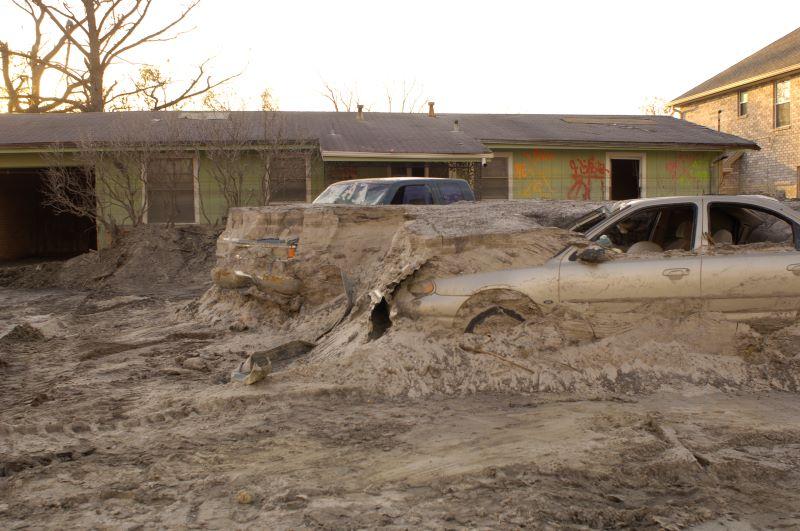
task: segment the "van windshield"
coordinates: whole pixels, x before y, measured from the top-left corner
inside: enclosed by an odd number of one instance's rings
[[[388,191],[393,186],[389,183],[350,182],[352,183],[337,183],[330,186],[314,200],[313,204],[348,204],[371,205],[382,204]]]

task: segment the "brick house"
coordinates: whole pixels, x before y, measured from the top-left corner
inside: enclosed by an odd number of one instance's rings
[[[800,28],[792,32],[683,94],[669,103],[684,119],[713,129],[751,139],[761,147],[759,151],[730,151],[723,165],[723,174],[719,184],[720,193],[763,193],[779,197],[798,198],[800,191]]]

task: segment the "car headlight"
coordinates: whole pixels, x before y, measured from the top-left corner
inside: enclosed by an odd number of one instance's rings
[[[430,280],[415,282],[409,285],[408,290],[412,295],[416,296],[420,296],[429,295],[435,292],[436,287],[434,282]]]

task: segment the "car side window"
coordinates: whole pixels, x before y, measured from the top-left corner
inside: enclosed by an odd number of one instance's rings
[[[603,246],[612,248],[619,252],[631,255],[669,251],[691,251],[693,242],[696,223],[696,208],[692,205],[671,205],[667,206],[644,209],[632,213],[605,230],[601,235],[594,238],[595,242]]]
[[[427,185],[407,185],[399,188],[396,193],[391,203],[392,204],[430,205],[433,204],[433,197],[431,191]]]
[[[443,181],[437,184],[440,194],[442,198],[443,204],[449,204],[461,201],[466,201],[467,199],[464,195],[463,187],[457,182],[451,182]]]
[[[793,223],[769,211],[733,203],[711,203],[709,207],[709,243],[716,247],[732,246],[736,247],[751,246],[758,248],[769,246],[779,246],[794,247],[796,239],[795,231],[797,230]]]

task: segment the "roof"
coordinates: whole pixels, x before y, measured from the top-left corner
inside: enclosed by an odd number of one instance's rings
[[[214,143],[256,143],[275,139],[313,142],[319,146],[324,158],[344,160],[360,158],[478,158],[490,156],[492,146],[512,144],[522,146],[672,148],[721,150],[730,148],[759,149],[754,142],[671,117],[653,116],[526,115],[518,114],[440,114],[432,118],[426,114],[366,112],[360,120],[355,113],[272,111],[224,112],[156,112],[83,113],[69,114],[0,114],[0,149],[39,149],[57,145],[73,147],[88,143],[152,143],[172,145]]]
[[[773,77],[795,71],[800,71],[800,27],[790,33],[688,91],[671,102],[674,105],[710,96],[714,94]]]

